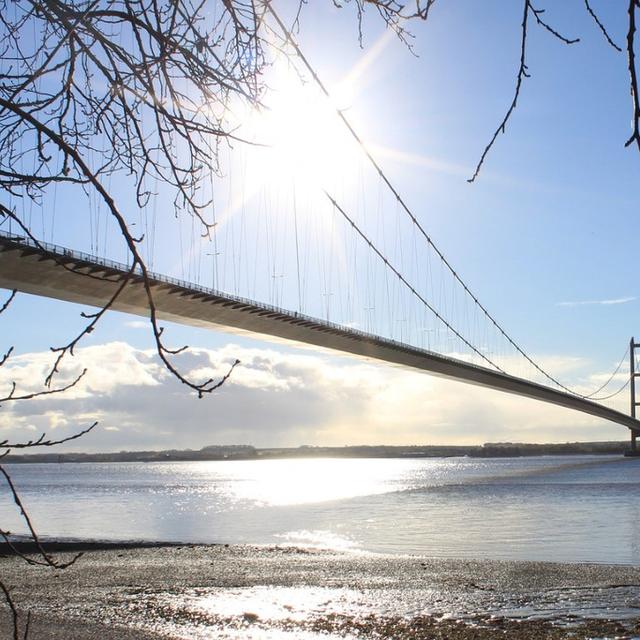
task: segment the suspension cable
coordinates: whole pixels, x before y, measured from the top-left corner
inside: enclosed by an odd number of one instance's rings
[[[609,396],[601,398],[592,398],[601,391],[608,386],[620,369],[625,361],[629,353],[629,346],[627,346],[624,354],[618,365],[614,371],[604,384],[590,394],[584,397],[587,399],[595,399],[593,400],[606,399],[613,396]]]
[[[505,330],[479,300],[434,242],[384,172],[363,140],[347,118],[342,110],[335,106],[335,112],[359,146],[378,174],[411,220],[413,224],[449,271],[486,317],[509,343],[541,374],[554,384],[571,394],[587,400],[590,396],[582,394],[566,386],[535,362]],[[293,36],[271,4],[270,0],[265,0],[265,6],[276,22],[317,85],[325,96],[331,101],[331,95],[317,73],[300,48]],[[467,340],[461,338],[468,344]],[[599,392],[595,391],[591,395]]]
[[[471,349],[485,361],[500,372],[506,374],[506,372],[474,346],[447,321],[404,277],[389,261],[388,259],[377,247],[360,228],[356,223],[327,191],[323,189],[324,194],[332,204],[340,213],[356,232],[384,263],[411,292],[420,302],[424,305],[450,330]]]
[[[594,398],[589,398],[594,401],[598,401],[607,400],[616,396],[622,392],[628,386],[630,382],[630,378],[627,378],[623,385],[616,391],[608,395],[600,397]]]

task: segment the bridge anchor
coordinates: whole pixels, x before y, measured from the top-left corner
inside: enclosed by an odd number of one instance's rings
[[[635,343],[633,336],[630,341],[629,354],[630,352],[630,413],[632,418],[636,419],[636,407],[640,405],[640,403],[636,402],[636,396],[635,381],[636,377],[640,377],[640,372],[636,371],[635,349],[640,348],[640,343]],[[630,450],[624,453],[626,456],[633,457],[640,456],[640,451],[637,447],[637,438],[640,432],[630,428],[631,439],[630,440]]]

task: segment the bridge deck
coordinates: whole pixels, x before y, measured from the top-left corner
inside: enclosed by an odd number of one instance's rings
[[[549,387],[404,344],[285,310],[211,290],[153,273],[151,283],[154,302],[159,316],[169,321],[207,328],[247,332],[313,345],[422,370],[437,375],[546,402],[587,413],[625,426],[640,433],[640,422],[623,413]],[[107,303],[127,273],[127,266],[51,245],[43,245],[40,249],[24,239],[0,235],[0,287],[98,307]],[[148,317],[148,303],[140,275],[133,275],[113,306],[115,310]]]

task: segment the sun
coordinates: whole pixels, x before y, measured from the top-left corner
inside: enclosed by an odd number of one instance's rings
[[[293,70],[285,67],[274,72],[264,106],[252,113],[246,122],[251,139],[261,146],[256,148],[259,169],[264,179],[271,181],[289,181],[293,178],[298,182],[311,183],[320,188],[330,188],[338,179],[343,185],[354,173],[360,157],[360,150],[339,116],[339,110],[349,108],[350,92],[345,83],[332,89],[328,98],[315,83],[305,81]]]

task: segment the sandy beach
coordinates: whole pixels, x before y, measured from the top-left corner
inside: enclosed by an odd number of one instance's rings
[[[344,553],[322,550],[284,547],[155,545],[144,547],[120,545],[56,545],[58,557],[65,558],[78,549],[85,553],[77,563],[64,571],[28,566],[22,560],[5,554],[0,560],[0,572],[21,611],[32,611],[31,639],[75,639],[230,638],[464,638],[640,638],[640,568],[610,565],[483,561],[439,560],[418,557]],[[2,616],[2,637],[11,637],[10,617],[5,607]]]

